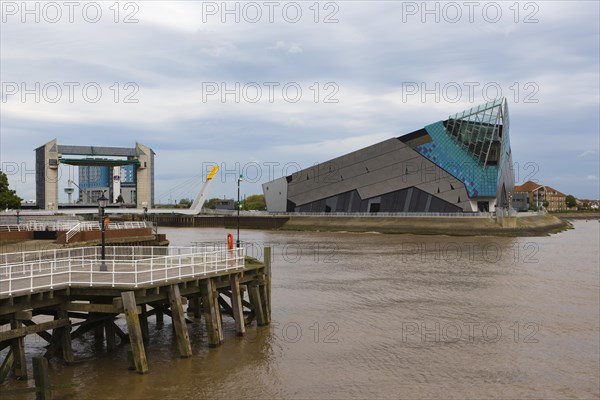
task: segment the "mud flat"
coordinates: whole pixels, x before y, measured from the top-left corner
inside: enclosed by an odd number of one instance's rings
[[[465,217],[333,217],[307,216],[291,216],[287,222],[280,228],[281,230],[346,232],[375,232],[395,234],[405,233],[423,235],[476,236],[545,236],[572,228],[571,224],[564,219],[551,215],[514,218],[514,227],[502,227],[495,219],[489,218]]]
[[[550,214],[557,217],[561,219],[587,219],[585,220],[592,219],[600,219],[600,211],[578,211],[576,212],[570,212],[556,213]]]
[[[79,247],[98,246],[102,243],[99,239],[69,243],[59,243],[54,240],[37,240],[29,239],[27,240],[0,240],[0,254],[6,253],[34,251],[56,249]],[[106,238],[106,246],[168,246],[169,242],[164,235],[148,235],[142,236],[115,238]]]

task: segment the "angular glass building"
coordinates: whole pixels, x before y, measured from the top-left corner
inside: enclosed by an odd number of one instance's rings
[[[509,117],[506,99],[502,98],[450,116],[445,120],[435,122],[416,131],[399,137],[390,139],[263,184],[263,189],[268,210],[272,212],[461,212],[493,211],[497,208],[507,208],[514,188],[514,178],[509,133]]]

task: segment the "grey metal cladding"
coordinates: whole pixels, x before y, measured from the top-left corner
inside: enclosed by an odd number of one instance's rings
[[[419,189],[415,187],[411,187],[368,199],[360,200],[356,190],[354,190],[324,199],[320,199],[297,207],[292,211],[301,212],[457,212],[462,210],[460,205],[452,204]],[[354,197],[358,201],[351,201]]]
[[[138,156],[138,151],[134,148],[111,147],[99,146],[88,146],[66,145],[58,145],[58,153],[65,155],[83,155],[106,156],[122,156],[124,157],[128,156],[133,157]]]
[[[282,177],[263,184],[262,186],[265,197],[266,204],[269,211],[278,212],[287,212],[287,200],[288,202],[287,193],[288,185],[285,177]]]
[[[439,197],[448,202],[454,204],[460,199],[462,203],[468,204],[468,197],[463,183],[439,168],[439,167],[399,140],[393,138],[317,165],[295,173],[288,187],[288,198],[296,204],[301,205],[357,189],[361,199],[367,199],[387,193],[415,186],[426,192]]]
[[[362,151],[360,150],[328,161],[295,173],[288,189],[288,195],[290,199],[298,204],[344,192],[367,184],[372,178],[371,173],[384,168],[389,168],[397,162],[392,152],[401,150],[404,145],[395,139],[391,139],[369,147]]]

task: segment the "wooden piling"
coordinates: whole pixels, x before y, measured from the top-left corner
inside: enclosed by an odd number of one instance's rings
[[[104,325],[106,340],[106,346],[108,351],[113,351],[116,347],[116,332],[115,325],[112,318],[111,320],[105,322]]]
[[[33,357],[32,361],[33,363],[33,371],[36,389],[36,400],[52,400],[52,393],[50,388],[50,384],[48,372],[48,360],[44,357]]]
[[[262,305],[265,321],[264,320],[265,324],[266,325],[270,324],[271,319],[270,314],[270,305],[267,286],[266,284],[262,285],[263,284],[259,285],[259,291],[261,295],[261,307]]]
[[[192,353],[188,330],[185,319],[179,286],[176,284],[168,286],[168,295],[171,312],[172,320],[175,330],[176,339],[178,344],[179,352],[181,357],[190,357]]]
[[[245,324],[243,312],[242,301],[240,291],[240,283],[239,285],[240,277],[238,273],[230,275],[231,300],[233,311],[234,321],[235,319],[236,334],[239,336],[243,336],[245,333]]]
[[[4,382],[13,366],[14,360],[14,354],[12,348],[10,348],[1,366],[0,367],[0,384]]]
[[[211,279],[206,279],[202,282],[201,291],[203,307],[203,311],[206,327],[209,347],[218,347],[221,343],[218,328],[217,315],[215,311],[215,300],[213,294],[214,285]]]
[[[153,305],[156,311],[155,313],[156,319],[156,324],[158,325],[160,324],[161,325],[164,323],[163,312],[162,306],[157,305]]]
[[[71,327],[70,323],[60,328],[59,329],[60,343],[62,350],[62,357],[64,362],[68,365],[74,363],[74,357],[72,348]],[[62,308],[57,311],[57,318],[59,319],[68,318],[68,312]]]
[[[140,324],[142,335],[143,340],[145,344],[149,344],[149,330],[148,326],[147,309],[146,304],[143,304],[139,307],[141,307],[141,313],[139,316],[140,320]]]
[[[264,250],[265,277],[266,294],[267,306],[267,312],[269,316],[269,321],[270,323],[271,307],[271,291],[272,269],[272,254],[271,247],[265,247]]]
[[[135,368],[137,372],[143,374],[148,372],[148,365],[145,352],[142,335],[139,318],[137,313],[137,309],[134,292],[130,291],[121,293],[124,311],[126,318]]]
[[[254,283],[248,285],[248,290],[250,301],[253,307],[254,312],[256,317],[257,323],[260,327],[266,325],[266,321],[262,302],[258,284]]]
[[[25,336],[14,338],[11,343],[11,348],[14,356],[13,369],[14,374],[17,379],[27,380],[27,368],[24,343]],[[18,329],[22,327],[22,322],[13,317],[11,320],[11,329]]]
[[[220,309],[220,305],[218,300],[219,296],[219,291],[218,291],[215,283],[213,281],[212,288],[213,292],[214,310],[214,314],[216,315],[217,327],[217,331],[220,345],[224,342],[224,338],[222,324],[222,315]]]
[[[201,306],[201,300],[199,296],[195,296],[190,299],[190,303],[188,307],[188,316],[190,313],[190,309],[192,310],[194,319],[199,320],[201,319],[201,313],[202,315]]]
[[[97,343],[101,345],[104,341],[104,326],[105,325],[101,324],[95,327],[94,330],[94,337]],[[90,317],[96,316],[100,316],[96,313],[90,313]]]
[[[185,312],[188,318],[193,319],[196,313],[196,312],[194,309],[194,305],[192,300],[190,299],[192,298],[188,298],[188,304],[186,309]]]

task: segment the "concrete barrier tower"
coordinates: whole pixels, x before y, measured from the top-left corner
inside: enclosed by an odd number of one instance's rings
[[[154,204],[154,153],[151,148],[140,143],[136,143],[135,147],[130,148],[118,147],[59,145],[56,139],[54,139],[36,149],[36,201],[39,208],[47,210],[57,210],[59,203],[58,193],[59,195],[60,164],[79,166],[93,166],[109,168],[109,174],[112,178],[116,167],[123,166],[133,166],[135,173],[135,203],[138,208],[146,207],[151,208]],[[120,185],[110,185],[109,191],[120,190]],[[114,200],[118,197],[118,193],[113,193]],[[65,157],[70,155],[78,156],[73,158]],[[106,193],[107,197],[111,198],[110,193]]]

